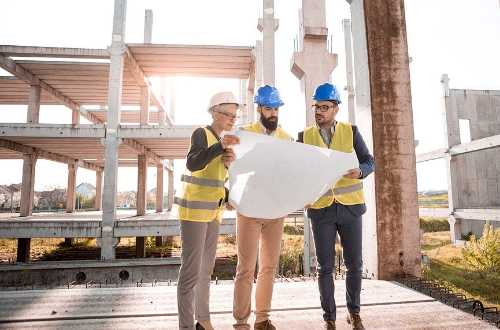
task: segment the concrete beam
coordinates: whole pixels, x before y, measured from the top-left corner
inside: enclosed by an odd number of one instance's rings
[[[5,56],[14,57],[40,57],[63,58],[76,58],[99,59],[109,59],[109,54],[106,49],[97,49],[75,48],[49,47],[29,46],[0,45],[0,53]]]
[[[188,125],[177,125],[170,127],[160,127],[156,126],[142,127],[135,125],[121,125],[118,130],[118,134],[121,138],[125,139],[156,138],[190,138],[192,131],[198,126]],[[0,137],[2,136],[1,131],[1,125],[0,128]]]
[[[443,148],[444,149],[440,149],[425,153],[417,155],[416,156],[416,162],[418,163],[432,160],[439,159],[445,157],[447,150]]]
[[[31,137],[35,136],[41,138],[47,137],[70,138],[104,138],[106,135],[105,125],[88,125],[80,124],[78,125],[62,124],[0,124],[0,138],[15,137]]]
[[[453,216],[458,219],[478,220],[483,221],[500,221],[500,209],[454,209]]]
[[[136,151],[140,154],[145,155],[152,160],[159,164],[163,164],[164,160],[156,154],[135,140],[127,139],[123,139],[123,145],[127,146]]]
[[[179,223],[179,219],[159,220],[135,220],[129,219],[127,220],[117,220],[114,232],[116,237],[131,237],[138,236],[142,237],[153,236],[180,236]],[[236,234],[236,218],[231,218],[227,219],[225,217],[220,226],[220,235],[229,234]]]
[[[449,150],[450,155],[456,155],[491,148],[500,146],[500,135],[495,135],[488,137],[457,145],[451,146]]]
[[[4,55],[0,54],[0,68],[1,68],[14,75],[28,84],[38,86],[42,89],[49,95],[55,99],[56,101],[72,110],[80,112],[83,117],[87,119],[93,123],[103,123],[98,118],[94,116],[90,113],[82,106],[73,101],[62,93],[48,84],[38,78],[38,77],[22,67],[9,57],[5,57]]]
[[[75,221],[73,220],[65,221],[21,220],[4,220],[0,222],[0,238],[55,238],[78,237],[101,237],[101,221]]]

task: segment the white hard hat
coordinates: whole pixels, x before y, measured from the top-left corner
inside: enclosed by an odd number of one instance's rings
[[[244,106],[238,102],[237,98],[236,98],[232,92],[227,91],[225,92],[220,92],[213,95],[210,100],[207,110],[209,112],[212,107],[217,105],[224,104],[236,104],[239,108],[243,108]]]

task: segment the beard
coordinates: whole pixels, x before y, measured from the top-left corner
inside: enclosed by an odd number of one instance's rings
[[[268,118],[264,117],[264,116],[261,112],[260,120],[264,127],[269,130],[271,131],[275,131],[277,129],[278,123],[278,117],[274,116],[272,116]],[[269,120],[273,118],[277,119],[275,121],[271,121]]]

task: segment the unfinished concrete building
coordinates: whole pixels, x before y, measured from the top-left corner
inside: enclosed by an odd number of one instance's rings
[[[68,164],[68,200],[74,200],[75,177],[78,166],[97,171],[96,194],[102,194],[102,218],[76,222],[70,216],[63,220],[44,222],[34,217],[1,221],[0,237],[19,238],[18,261],[28,261],[31,237],[97,237],[101,250],[101,256],[108,264],[115,259],[115,247],[120,237],[138,237],[137,257],[144,257],[144,237],[179,235],[178,219],[153,219],[145,216],[145,175],[147,166],[157,167],[158,188],[162,186],[164,169],[172,171],[171,159],[185,158],[192,126],[175,126],[175,114],[166,107],[167,97],[151,90],[151,77],[183,75],[240,79],[241,99],[249,104],[255,87],[267,83],[274,83],[274,31],[279,27],[274,17],[274,0],[264,0],[264,17],[258,22],[263,34],[263,42],[257,41],[255,47],[153,45],[146,32],[144,44],[126,44],[125,39],[126,0],[116,0],[111,46],[106,49],[51,48],[34,46],[0,46],[0,66],[15,77],[0,77],[0,104],[28,104],[28,123],[0,125],[0,158],[24,158],[21,217],[30,216],[36,160],[43,158]],[[376,279],[393,279],[396,274],[406,273],[420,275],[420,253],[414,141],[404,6],[404,1],[372,0],[348,0],[351,12],[354,65],[350,64],[350,104],[356,97],[356,110],[351,105],[350,118],[356,122],[377,163],[377,171],[364,182],[368,211],[364,217],[364,271],[368,277]],[[300,81],[304,98],[304,109],[309,109],[314,86],[329,80],[330,72],[336,67],[336,55],[327,53],[326,45],[325,0],[302,0],[301,5],[300,50],[292,55],[291,70]],[[117,166],[136,166],[138,170],[138,217],[124,221],[116,217]],[[73,111],[73,122],[69,125],[38,124],[40,104],[63,104]],[[234,232],[234,220],[222,222],[221,234]],[[247,121],[253,121],[253,110],[249,106],[242,116]],[[122,105],[140,105],[140,111],[123,111]],[[29,61],[26,57],[47,57],[55,61]],[[86,104],[100,105],[107,110],[85,108]],[[90,125],[78,124],[81,116],[91,121]],[[105,63],[85,62],[86,59],[102,59]],[[77,58],[85,61],[71,62],[61,58]],[[67,212],[74,211],[74,203],[68,203]],[[128,121],[139,122],[139,126],[126,125]],[[352,86],[352,70],[357,84]],[[312,124],[310,115],[303,123]],[[154,105],[157,111],[150,111],[148,105]],[[141,261],[133,261],[134,266],[141,266]],[[350,33],[345,42],[350,47]],[[158,198],[163,195],[159,188]]]
[[[471,233],[478,237],[482,236],[485,221],[489,221],[497,229],[500,225],[500,127],[500,90],[484,90],[450,89],[448,75],[443,75],[441,79],[443,90],[442,102],[445,148],[418,155],[417,162],[429,161],[435,159],[444,158],[447,170],[448,196],[449,206],[447,210],[435,210],[428,215],[447,217],[450,225],[451,242],[460,243]],[[470,135],[470,141],[466,140],[466,135]],[[461,125],[463,134],[461,137]]]

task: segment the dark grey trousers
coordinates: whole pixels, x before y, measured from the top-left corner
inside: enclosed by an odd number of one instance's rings
[[[346,206],[338,203],[334,203],[325,209],[323,213],[319,218],[311,220],[315,247],[318,266],[317,264],[318,281],[321,305],[324,312],[323,316],[325,321],[330,320],[336,320],[336,306],[334,296],[334,284],[333,273],[335,265],[335,239],[338,231],[343,249],[343,257],[346,268],[346,294],[347,308],[350,313],[359,313],[360,309],[360,300],[362,273],[362,218],[360,214],[356,215],[349,209],[353,206]]]

